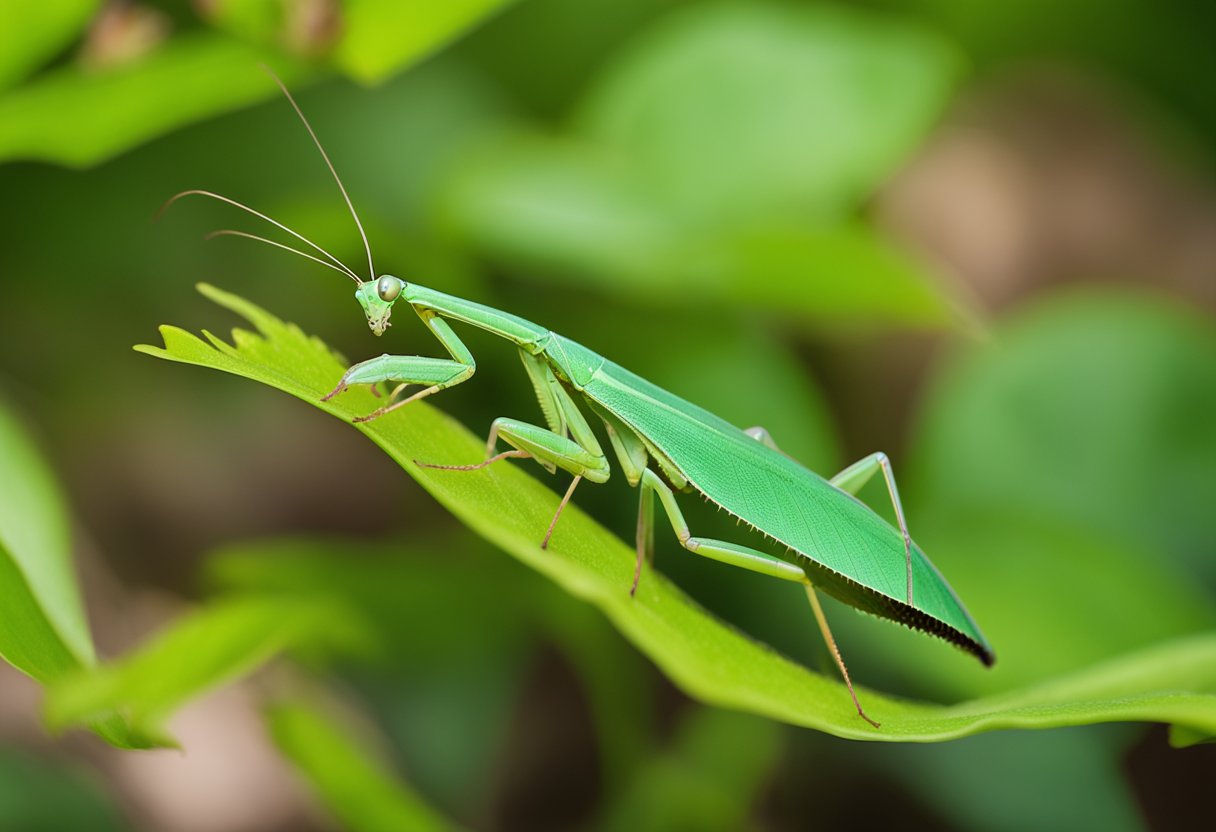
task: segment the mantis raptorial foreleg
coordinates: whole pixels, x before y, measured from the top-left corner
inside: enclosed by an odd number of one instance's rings
[[[521,349],[519,354],[534,389],[540,408],[551,431],[559,435],[567,435],[569,431],[561,394],[565,392],[548,363],[525,350]]]
[[[893,506],[899,529],[903,536],[906,559],[907,589],[907,604],[913,605],[913,587],[911,553],[912,543],[905,519],[902,505],[889,459],[885,453],[877,452],[851,465],[829,480],[831,484],[855,496],[878,471],[882,471]]]
[[[421,356],[406,356],[382,355],[356,364],[349,368],[332,391],[321,399],[327,401],[354,385],[366,384],[374,386],[386,382],[396,385],[388,397],[388,403],[364,416],[354,418],[356,422],[369,421],[425,397],[468,380],[475,372],[476,364],[472,355],[446,321],[425,310],[420,310],[419,315],[450,355],[451,360]],[[404,399],[395,400],[407,386],[422,385],[422,389]]]

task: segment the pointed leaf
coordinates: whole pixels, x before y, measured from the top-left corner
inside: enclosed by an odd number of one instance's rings
[[[155,745],[174,745],[164,730],[164,723],[179,706],[213,688],[246,675],[292,646],[358,642],[357,626],[345,610],[312,601],[305,602],[276,598],[250,598],[221,602],[180,619],[146,645],[124,659],[62,678],[47,691],[46,722],[57,730],[97,718],[101,714],[116,710],[126,715],[137,734]]]

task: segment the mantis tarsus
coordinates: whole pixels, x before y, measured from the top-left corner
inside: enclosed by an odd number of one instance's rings
[[[473,377],[476,360],[448,323],[452,320],[483,329],[515,345],[537,396],[545,425],[498,417],[490,428],[484,461],[465,465],[418,462],[426,467],[471,472],[509,458],[532,459],[552,473],[560,468],[573,476],[540,544],[545,549],[569,499],[582,480],[601,483],[610,479],[611,463],[577,400],[603,425],[611,450],[630,485],[640,489],[632,595],[645,565],[653,561],[654,499],[656,495],[683,548],[747,570],[803,584],[819,627],[861,717],[878,729],[861,706],[819,602],[816,587],[858,609],[943,638],[992,665],[993,651],[952,590],[910,537],[891,466],[885,454],[874,453],[826,480],[783,454],[764,428],[741,429],[649,382],[570,339],[515,315],[375,271],[370,246],[350,197],[311,126],[284,85],[278,82],[328,166],[352,215],[367,252],[369,278],[365,280],[331,254],[265,214],[211,191],[185,190],[168,201],[193,193],[224,201],[274,225],[311,247],[316,255],[247,232],[225,229],[212,234],[246,237],[291,251],[346,275],[357,284],[355,295],[375,336],[385,333],[395,304],[408,304],[450,357],[380,355],[349,367],[325,400],[355,385],[392,385],[384,405],[354,421],[374,420]],[[776,556],[742,544],[693,536],[674,495],[693,490],[784,549]],[[854,495],[880,471],[894,507],[898,530],[861,502]],[[498,452],[500,440],[511,449]]]

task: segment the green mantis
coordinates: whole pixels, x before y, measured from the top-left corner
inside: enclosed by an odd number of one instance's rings
[[[342,273],[357,284],[355,296],[374,335],[384,334],[398,305],[414,311],[447,353],[447,357],[384,354],[352,365],[324,398],[328,400],[356,385],[389,386],[384,405],[355,421],[385,418],[402,407],[469,380],[476,372],[476,360],[452,327],[453,322],[482,329],[514,345],[539,402],[544,424],[503,417],[491,423],[484,460],[466,465],[428,459],[417,464],[458,475],[511,459],[531,459],[553,474],[560,468],[572,478],[539,544],[546,548],[563,511],[581,481],[606,483],[614,468],[591,423],[602,426],[612,458],[640,496],[632,595],[654,555],[655,497],[683,549],[731,565],[802,585],[822,634],[841,673],[860,717],[878,729],[862,708],[819,602],[817,588],[860,610],[938,636],[992,665],[993,651],[957,597],[910,536],[890,462],[883,453],[872,454],[826,480],[782,453],[764,428],[741,429],[655,385],[563,335],[499,309],[376,272],[368,240],[351,199],[311,126],[284,86],[283,91],[304,124],[335,179],[363,241],[368,261],[368,279],[362,278],[333,255],[265,214],[211,191],[191,190],[170,199],[196,194],[224,201],[280,228],[314,249],[316,255],[247,232],[225,229],[211,234],[246,237],[290,251]],[[694,491],[773,543],[771,552],[734,542],[696,536],[685,521],[676,494]],[[854,496],[881,472],[895,513],[895,528]]]

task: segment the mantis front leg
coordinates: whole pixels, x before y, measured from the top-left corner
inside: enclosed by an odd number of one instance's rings
[[[408,404],[465,381],[474,375],[476,364],[473,356],[445,320],[426,310],[419,310],[420,317],[450,355],[452,359],[442,359],[422,356],[395,356],[386,354],[358,363],[349,368],[332,391],[322,398],[325,402],[356,384],[376,385],[383,382],[396,383],[385,405],[363,416],[354,418],[354,422],[370,421]],[[422,389],[403,399],[394,401],[407,386],[424,385]]]

